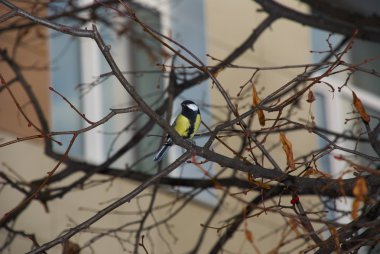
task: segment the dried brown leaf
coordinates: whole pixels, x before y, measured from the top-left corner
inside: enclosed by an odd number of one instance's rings
[[[265,115],[263,111],[264,110],[259,109],[257,112],[258,114],[259,122],[261,126],[265,126],[265,119],[266,121]],[[255,106],[259,105],[259,104],[261,101],[262,100],[258,97],[256,89],[254,85],[252,86],[253,88],[253,105]]]
[[[313,176],[318,176],[322,174],[316,169],[314,168],[309,167],[311,168],[309,168],[305,171],[303,175],[304,177]]]
[[[263,189],[271,189],[271,185],[268,184],[255,179],[253,175],[254,174],[248,174],[248,177],[247,178],[249,183],[253,185],[255,185]]]
[[[367,195],[368,194],[368,190],[366,181],[364,177],[360,177],[356,180],[353,191],[354,196],[363,200]]]
[[[245,238],[251,243],[253,243],[253,234],[252,233],[249,229],[245,229]]]
[[[259,110],[258,113],[259,122],[261,126],[265,126],[265,119],[266,121],[265,116],[263,110]]]
[[[340,245],[339,234],[338,236],[337,231],[335,227],[329,227],[329,230],[334,240],[335,246],[335,248],[338,254],[340,253]]]
[[[319,170],[315,168],[309,167],[303,174],[304,177],[312,176],[321,177],[329,177],[329,175],[320,171]]]
[[[280,140],[283,146],[282,147],[286,155],[287,159],[287,163],[290,169],[294,170],[295,168],[295,164],[293,155],[292,144],[286,137],[284,133],[281,132],[280,135]]]
[[[315,101],[315,97],[313,92],[310,90],[309,89],[308,96],[308,97],[306,101],[309,103],[311,103]]]
[[[354,91],[352,91],[353,101],[354,106],[360,115],[363,121],[367,123],[371,122],[370,121],[370,116],[367,114],[365,109],[360,99],[359,99]]]
[[[361,177],[359,177],[355,182],[355,184],[353,189],[353,193],[355,197],[354,201],[352,205],[352,217],[355,221],[358,217],[358,211],[362,202],[364,201],[368,193],[368,189],[367,184],[365,178]]]

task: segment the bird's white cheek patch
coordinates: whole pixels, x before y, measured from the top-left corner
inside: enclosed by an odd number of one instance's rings
[[[197,111],[198,110],[198,106],[194,104],[190,104],[186,105],[187,107],[194,111]]]

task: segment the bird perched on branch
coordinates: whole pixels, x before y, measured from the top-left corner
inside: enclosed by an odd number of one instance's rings
[[[197,132],[201,122],[201,117],[200,113],[199,108],[192,100],[186,100],[181,103],[182,109],[181,113],[177,117],[172,126],[175,130],[182,138],[192,140],[194,136]],[[160,161],[164,156],[167,151],[173,144],[172,140],[169,133],[166,138],[166,141],[158,152],[154,158],[154,161]]]

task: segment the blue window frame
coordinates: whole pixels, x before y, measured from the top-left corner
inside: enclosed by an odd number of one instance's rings
[[[52,86],[66,97],[92,121],[96,121],[107,114],[110,108],[119,108],[133,105],[132,101],[114,77],[98,78],[103,74],[111,71],[101,55],[94,42],[86,38],[76,38],[52,31],[50,35],[51,67],[51,78]],[[161,57],[155,52],[162,52],[161,45],[152,40],[133,24],[124,24],[129,31],[130,37],[120,36],[105,25],[97,24],[98,28],[107,44],[111,45],[111,52],[121,69],[126,71],[126,76],[136,88],[146,102],[154,107],[160,105],[164,89],[167,85],[162,73],[158,72],[132,75],[132,71],[147,70],[159,70],[156,65]],[[206,64],[206,46],[205,23],[203,12],[203,1],[199,0],[191,1],[160,1],[138,0],[135,9],[137,15],[148,24],[164,34],[170,34],[173,39],[187,48]],[[70,156],[88,162],[99,164],[104,161],[133,135],[135,129],[144,125],[148,119],[145,115],[140,116],[136,113],[118,116],[105,124],[79,137],[70,152]],[[133,150],[111,166],[123,169],[134,164],[133,169],[154,173],[157,168],[152,159],[160,144],[161,138],[153,135],[153,137],[145,137],[143,142]],[[72,110],[60,97],[52,95],[52,126],[54,131],[82,129],[87,123]],[[203,104],[209,104],[209,89],[206,81],[195,87],[187,90],[178,98],[174,100],[173,118],[179,113],[181,100],[191,99],[200,105],[201,109]],[[192,164],[185,164],[172,173],[173,177],[205,178],[204,174]],[[170,150],[165,163],[173,161],[184,152],[181,148],[174,146]],[[60,141],[65,144],[61,147],[55,146],[56,151],[63,153],[72,136],[59,136]],[[212,194],[205,191],[196,198],[208,204],[213,204]],[[206,138],[195,138],[197,145],[202,145],[206,142]],[[140,160],[139,154],[152,153],[152,158],[144,158]],[[150,134],[163,134],[159,127],[155,127]],[[204,122],[210,123],[210,118],[204,111],[202,117]],[[113,15],[112,10],[102,10],[104,15]],[[178,59],[175,65],[180,66],[185,63]],[[209,162],[204,167],[211,170],[212,166]],[[181,192],[188,189],[181,187]],[[133,121],[133,126],[127,127]],[[87,0],[82,0],[84,5]],[[186,56],[191,57],[182,51]]]

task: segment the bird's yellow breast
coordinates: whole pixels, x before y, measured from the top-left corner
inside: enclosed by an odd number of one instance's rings
[[[188,118],[180,114],[176,119],[174,124],[174,128],[181,137],[188,138],[192,139],[194,136],[196,132],[197,132],[201,122],[201,118],[199,114],[196,117],[193,126],[191,124]]]
[[[190,138],[192,139],[197,132],[201,123],[201,117],[199,113],[196,117],[196,120],[194,124],[194,131]]]

